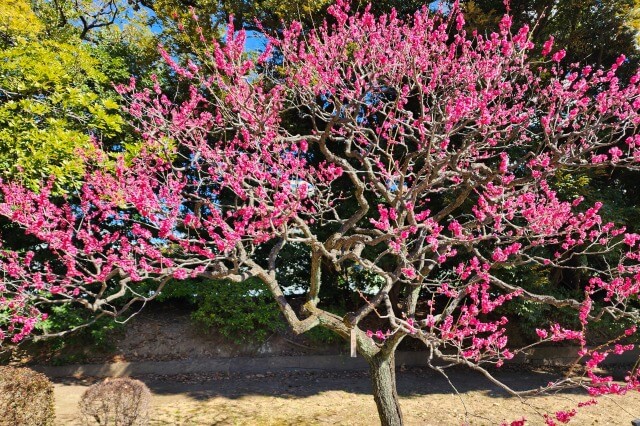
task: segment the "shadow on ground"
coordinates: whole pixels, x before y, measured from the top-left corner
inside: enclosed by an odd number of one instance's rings
[[[146,383],[155,395],[166,395],[177,394],[186,395],[195,400],[205,400],[217,397],[235,399],[250,395],[277,396],[291,398],[303,398],[331,391],[341,391],[353,394],[371,395],[372,390],[368,373],[364,372],[324,372],[302,371],[284,372],[280,371],[261,374],[234,374],[228,375],[223,373],[203,374],[180,374],[176,372],[169,372],[165,375],[145,375],[135,377]],[[402,397],[408,397],[439,394],[448,395],[456,392],[465,393],[473,391],[484,391],[487,396],[499,398],[508,396],[504,390],[491,383],[482,375],[476,372],[457,368],[447,370],[448,377],[429,369],[419,368],[413,368],[397,372],[398,393]],[[560,377],[557,373],[548,371],[530,370],[519,368],[495,372],[495,376],[512,389],[519,391],[538,388]],[[66,385],[89,385],[100,380],[98,378],[74,378],[54,379],[55,383]]]
[[[153,394],[151,426],[249,425],[254,426],[333,425],[364,426],[376,425],[379,421],[371,392],[369,377],[366,372],[317,372],[307,371],[287,372],[279,371],[260,374],[182,374],[168,371],[166,375],[148,375],[135,377],[147,383]],[[461,369],[450,369],[448,376],[460,395],[456,395],[449,381],[439,373],[422,368],[412,368],[397,372],[399,396],[407,425],[433,426],[469,424],[474,425],[493,425],[520,419],[526,417],[531,425],[544,424],[544,415],[562,410],[571,410],[590,398],[586,393],[576,391],[522,400],[511,397],[478,373]],[[598,405],[579,410],[575,425],[629,425],[631,420],[640,416],[640,393],[636,392],[617,399],[606,398]],[[96,378],[55,380],[57,424],[68,426],[84,425],[77,409],[77,403],[87,386],[100,380]],[[538,371],[510,368],[495,373],[504,383],[516,390],[525,390],[545,385],[560,376],[550,371]]]

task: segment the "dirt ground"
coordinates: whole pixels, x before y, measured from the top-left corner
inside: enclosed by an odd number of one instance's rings
[[[368,376],[365,372],[331,373],[296,372],[292,373],[279,372],[244,376],[206,375],[139,376],[153,392],[151,425],[376,425],[378,421]],[[483,377],[467,371],[453,371],[449,377],[460,393],[458,397],[444,378],[431,371],[422,369],[411,369],[398,374],[398,389],[407,425],[493,425],[526,417],[531,425],[543,424],[542,413],[575,407],[578,402],[589,399],[586,395],[578,393],[566,393],[559,395],[533,398],[525,401],[509,398],[495,388],[491,388]],[[601,399],[598,405],[581,409],[571,424],[582,425],[630,425],[632,420],[640,417],[640,393],[636,392],[625,396]],[[81,395],[92,380],[69,379],[55,382],[56,425],[83,425],[77,406]],[[542,385],[552,378],[552,373],[513,371],[503,372],[501,378],[516,389],[526,382],[530,386]]]
[[[279,426],[286,425],[374,425],[379,424],[368,375],[364,372],[285,372],[229,376],[224,374],[188,375],[167,372],[166,376],[137,376],[148,385],[153,395],[151,421],[152,426],[223,425]],[[543,424],[542,414],[575,407],[577,403],[589,399],[585,394],[570,393],[521,401],[507,397],[484,378],[467,370],[453,371],[449,376],[460,393],[459,397],[444,378],[430,370],[413,368],[398,372],[398,388],[406,425],[493,425],[526,417],[531,425]],[[275,335],[260,344],[239,346],[227,342],[214,332],[205,335],[197,331],[186,313],[168,306],[160,306],[142,312],[129,323],[123,336],[114,342],[115,349],[112,353],[87,352],[84,362],[142,361],[163,361],[218,357],[323,354],[339,353],[348,349],[345,345],[317,347],[310,341]],[[640,417],[640,393],[636,392],[625,396],[603,399],[598,405],[581,409],[571,425],[630,425],[632,420]],[[55,386],[56,412],[56,425],[83,425],[78,408],[78,401],[87,387],[98,379],[57,379]],[[554,377],[549,373],[512,369],[499,372],[499,376],[514,389],[534,388],[547,383]]]
[[[250,341],[241,344],[233,342],[213,329],[206,329],[193,323],[187,310],[174,307],[168,304],[159,304],[150,306],[128,321],[122,331],[109,336],[107,348],[88,346],[83,340],[66,345],[62,348],[53,349],[50,341],[44,341],[32,346],[24,345],[15,349],[11,357],[13,364],[57,365],[80,364],[97,364],[114,362],[159,361],[181,360],[200,358],[229,358],[241,356],[253,357],[338,354],[348,351],[347,345],[329,345],[323,342],[315,342],[304,335],[296,336],[287,330],[272,334],[263,342]]]

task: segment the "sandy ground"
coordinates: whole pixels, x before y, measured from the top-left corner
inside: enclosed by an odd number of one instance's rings
[[[153,395],[150,425],[196,425],[356,425],[370,426],[379,424],[368,375],[364,372],[278,373],[227,376],[223,374],[185,375],[173,370],[165,376],[147,376],[137,377],[148,385]],[[525,417],[531,425],[543,424],[542,414],[575,407],[578,403],[589,399],[586,395],[575,393],[529,399],[525,401],[505,397],[504,393],[493,387],[482,377],[466,370],[453,371],[449,376],[461,395],[456,393],[443,377],[427,369],[411,369],[398,372],[398,388],[406,425],[495,425]],[[115,344],[115,350],[112,354],[89,353],[92,362],[131,361],[154,361],[223,356],[292,355],[332,353],[345,346],[306,347],[313,342],[287,340],[292,336],[271,336],[264,344],[239,346],[230,344],[214,333],[204,335],[198,332],[186,313],[168,306],[161,306],[143,312],[128,324],[125,334]],[[581,409],[571,425],[631,425],[631,420],[640,418],[640,393],[636,392],[625,396],[603,399],[598,405]],[[67,379],[55,381],[56,425],[85,425],[79,414],[78,403],[82,394],[95,379]],[[549,373],[511,369],[500,372],[501,378],[515,389],[532,388],[545,384],[554,377]]]
[[[137,377],[147,383],[153,394],[151,425],[374,425],[379,424],[367,373],[362,372],[336,373],[297,372],[256,374],[249,376],[201,375],[145,376]],[[457,396],[444,378],[428,370],[413,369],[398,373],[398,387],[406,425],[491,425],[526,417],[531,425],[543,424],[542,413],[575,407],[578,402],[589,399],[585,394],[569,393],[520,401],[515,398],[509,398],[495,388],[491,388],[481,376],[465,371],[453,371],[450,376],[461,395]],[[630,425],[632,420],[640,417],[640,393],[636,392],[625,396],[601,399],[598,405],[582,408],[571,423],[577,425]],[[57,425],[83,425],[77,406],[80,397],[92,380],[70,379],[56,382],[55,389]],[[530,387],[546,383],[552,378],[551,373],[506,371],[501,378],[516,389],[525,381]]]

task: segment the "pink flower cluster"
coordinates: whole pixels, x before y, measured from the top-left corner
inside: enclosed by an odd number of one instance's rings
[[[583,168],[637,167],[640,162],[640,72],[623,85],[619,77],[624,57],[607,70],[563,64],[565,50],[555,50],[552,38],[542,46],[543,65],[530,60],[529,28],[513,29],[511,16],[504,16],[496,34],[469,34],[457,7],[446,16],[432,13],[425,7],[406,20],[393,13],[377,17],[368,9],[351,14],[348,2],[338,1],[328,9],[334,19],[306,32],[298,22],[287,26],[259,59],[244,55],[246,34],[230,24],[224,42],[204,41],[202,58],[181,64],[161,48],[164,61],[189,88],[180,102],[163,93],[158,82],[145,89],[134,80],[117,87],[144,148],[134,156],[89,158],[83,187],[63,201],[52,196],[50,181],[36,193],[11,182],[0,182],[0,215],[38,242],[27,250],[0,247],[0,309],[9,313],[9,325],[0,324],[0,339],[22,340],[43,317],[34,306],[44,299],[73,300],[95,311],[109,312],[116,297],[134,295],[137,282],[197,277],[245,279],[251,276],[265,280],[289,318],[293,318],[280,287],[280,249],[290,244],[322,259],[314,264],[338,265],[342,271],[362,270],[372,278],[374,295],[359,313],[377,313],[389,322],[388,331],[366,332],[379,346],[392,345],[405,336],[419,338],[444,359],[469,366],[500,365],[517,354],[509,345],[506,330],[510,319],[499,310],[513,300],[573,309],[580,325],[577,329],[561,324],[539,324],[537,332],[541,342],[578,341],[594,394],[622,393],[639,387],[636,375],[619,384],[594,372],[604,359],[632,350],[624,339],[637,331],[630,327],[609,349],[594,351],[587,340],[591,323],[602,315],[632,319],[640,287],[640,236],[602,218],[603,204],[585,205],[581,197],[563,197],[552,185],[559,172]],[[546,288],[528,289],[516,275],[519,269],[579,269],[586,277],[581,297],[560,299]],[[389,302],[389,293],[401,286],[427,298],[428,312],[419,317],[417,296],[408,297],[403,320]],[[570,409],[546,416],[547,423],[569,421],[576,413]],[[576,265],[575,258],[603,258],[597,268]],[[320,298],[310,288],[309,304]]]

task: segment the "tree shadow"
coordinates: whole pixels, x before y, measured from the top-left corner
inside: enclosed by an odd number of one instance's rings
[[[293,425],[304,424],[369,425],[378,422],[369,376],[366,371],[327,371],[292,370],[258,373],[231,373],[181,374],[175,371],[168,371],[164,374],[131,376],[146,383],[153,393],[152,426],[169,425]],[[592,398],[582,390],[565,390],[545,396],[520,399],[512,397],[479,373],[463,368],[447,369],[448,378],[423,366],[406,368],[401,365],[397,370],[397,382],[401,405],[407,417],[407,424],[426,425],[455,424],[497,424],[522,418],[541,419],[544,414],[573,408]],[[637,407],[640,397],[632,395],[617,402],[607,397],[596,408],[588,410],[582,424],[628,424],[631,419],[640,417]],[[60,410],[61,424],[80,425],[77,412],[74,408],[86,386],[103,379],[87,377],[56,379],[56,410]],[[527,368],[523,366],[508,366],[495,372],[496,377],[515,390],[527,390],[539,387],[561,377],[561,370]]]
[[[228,399],[236,399],[251,395],[275,396],[290,399],[304,398],[332,391],[342,391],[347,393],[371,395],[372,391],[369,375],[366,371],[312,371],[296,370],[246,374],[204,373],[181,374],[177,372],[169,371],[162,375],[139,375],[133,377],[143,381],[155,395],[173,395],[180,394],[199,401],[220,397]],[[448,377],[428,368],[413,368],[397,368],[397,384],[399,396],[409,398],[430,395],[449,395],[456,392],[463,393],[475,391],[482,391],[488,396],[496,398],[508,397],[510,395],[478,372],[462,368],[453,368],[446,370]],[[493,372],[495,377],[514,390],[521,391],[538,388],[561,377],[560,371],[527,369],[523,367],[507,367]],[[103,379],[93,377],[71,378],[54,378],[53,382],[64,385],[79,385],[88,386]],[[573,391],[569,390],[564,393],[581,393],[580,390]]]

